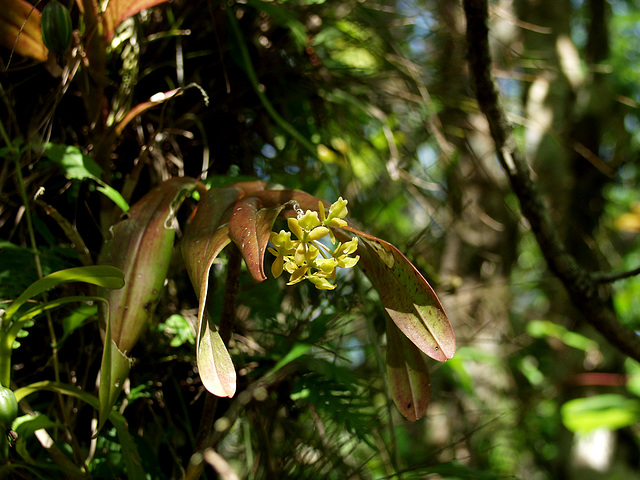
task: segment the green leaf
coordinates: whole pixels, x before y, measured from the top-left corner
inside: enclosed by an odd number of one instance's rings
[[[54,428],[61,427],[65,427],[65,425],[54,422],[45,415],[40,413],[33,415],[24,415],[17,418],[13,424],[13,428],[18,435],[18,440],[25,440],[29,437],[33,436],[36,431],[40,429]]]
[[[98,183],[97,189],[111,200],[126,213],[130,208],[128,204],[121,194],[101,180],[102,168],[88,155],[83,154],[80,149],[74,146],[48,143],[45,146],[45,155],[51,160],[59,165],[64,172],[67,178],[81,180],[90,179]]]
[[[108,420],[113,424],[116,429],[121,446],[127,471],[128,478],[134,480],[146,480],[146,475],[141,465],[142,465],[136,445],[129,433],[126,421],[122,415],[116,411],[112,410],[108,413]],[[18,389],[14,392],[18,401],[20,401],[30,395],[44,390],[71,396],[78,398],[96,409],[99,409],[99,400],[95,396],[90,394],[71,385],[61,383],[46,381],[34,383]]]
[[[97,265],[71,268],[55,272],[40,279],[29,286],[9,307],[5,313],[5,319],[10,319],[26,301],[50,289],[62,284],[72,282],[82,282],[91,284],[108,289],[120,289],[124,284],[124,276],[121,270],[112,266],[106,265]]]
[[[62,428],[66,426],[52,421],[45,414],[36,414],[35,416],[29,415],[24,415],[16,419],[13,424],[13,428],[17,434],[18,437],[15,446],[16,451],[26,462],[34,462],[28,450],[28,441],[30,441],[36,431],[41,429]]]
[[[164,334],[172,337],[170,343],[170,347],[179,347],[187,343],[195,344],[195,336],[189,323],[181,314],[172,314],[162,323],[158,327]]]
[[[43,304],[40,304],[30,309],[19,317],[10,327],[6,333],[7,337],[7,341],[13,341],[16,337],[20,336],[20,330],[33,324],[32,319],[46,311],[53,309],[66,304],[76,302],[99,301],[106,302],[105,298],[90,296],[71,296],[67,297],[63,297]],[[97,310],[94,306],[93,311]],[[58,345],[63,340],[61,339]]]
[[[274,374],[282,368],[300,357],[304,355],[309,351],[312,346],[311,344],[298,342],[294,344],[290,351],[275,364],[271,369],[269,373]]]
[[[102,168],[88,155],[83,154],[80,149],[75,146],[47,143],[44,150],[46,156],[61,167],[67,178],[83,180],[88,178],[95,180],[101,177],[102,172]]]
[[[589,397],[570,400],[561,407],[561,414],[564,425],[571,431],[585,433],[598,428],[605,428],[613,430],[636,424],[640,419],[640,401],[617,394],[602,394]]]
[[[34,318],[42,314],[43,312],[57,308],[62,305],[76,302],[105,301],[105,298],[94,296],[67,296],[44,303],[31,308],[19,317],[18,322],[25,322]],[[94,306],[91,311],[97,311]]]
[[[387,379],[390,393],[399,411],[410,421],[414,422],[423,416],[430,402],[431,394],[430,375],[425,361],[420,350],[405,336],[391,320],[387,318],[386,325],[387,344],[386,365]]]
[[[80,306],[75,309],[67,316],[62,320],[63,331],[63,335],[58,341],[58,346],[62,345],[66,338],[76,330],[81,327],[92,317],[98,314],[98,306],[85,304]]]
[[[588,352],[598,350],[598,343],[591,339],[585,336],[567,329],[563,326],[553,322],[544,320],[535,320],[528,323],[526,327],[527,333],[533,337],[538,338],[551,337],[556,338],[561,341],[567,346]]]
[[[121,209],[124,213],[125,212],[129,211],[130,207],[126,201],[118,191],[106,184],[99,180],[96,181],[100,184],[98,185],[97,190],[102,193]]]

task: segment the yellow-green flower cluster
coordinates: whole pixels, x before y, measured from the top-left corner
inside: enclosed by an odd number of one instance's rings
[[[275,277],[279,277],[284,270],[291,275],[287,285],[292,285],[306,279],[315,285],[319,289],[335,289],[336,267],[349,268],[355,266],[360,256],[350,256],[357,250],[358,242],[357,236],[345,243],[337,243],[333,233],[329,227],[343,227],[348,224],[344,219],[348,212],[347,207],[348,202],[340,197],[336,202],[331,205],[328,215],[326,215],[324,205],[319,201],[319,213],[308,209],[304,214],[298,205],[296,209],[298,218],[288,218],[288,224],[290,231],[271,232],[270,239],[273,248],[269,247],[269,251],[277,257],[272,266],[272,272]],[[329,235],[332,240],[332,249],[319,241]],[[292,231],[297,240],[291,238]]]

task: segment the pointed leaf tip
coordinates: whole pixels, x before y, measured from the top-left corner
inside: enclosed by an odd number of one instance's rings
[[[236,374],[234,366],[228,351],[219,333],[206,312],[203,317],[203,321],[198,334],[197,357],[197,363],[200,377],[206,389],[214,395],[221,397],[233,397],[236,390]]]

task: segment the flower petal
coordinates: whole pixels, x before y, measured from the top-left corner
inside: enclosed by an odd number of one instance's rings
[[[277,278],[281,275],[283,271],[284,257],[280,255],[278,255],[272,265],[271,270],[272,273],[275,278]]]
[[[330,231],[327,227],[321,226],[319,226],[310,231],[307,238],[310,241],[318,240],[326,236]]]
[[[316,227],[320,226],[320,221],[318,216],[318,212],[307,210],[303,216],[298,219],[299,226],[306,231],[309,232]]]
[[[313,283],[316,288],[322,290],[331,290],[336,288],[336,285],[330,283],[326,278],[314,276],[311,276],[307,279],[312,283]]]
[[[303,238],[303,231],[299,224],[298,219],[294,218],[289,218],[287,221],[289,228],[299,240]]]
[[[301,267],[294,271],[291,275],[290,280],[287,284],[288,285],[292,285],[299,282],[304,279],[304,276],[308,270],[308,268],[306,265]]]
[[[331,205],[329,213],[329,219],[340,219],[345,217],[348,213],[347,205],[348,201],[343,199],[342,197],[339,197],[338,200]]]

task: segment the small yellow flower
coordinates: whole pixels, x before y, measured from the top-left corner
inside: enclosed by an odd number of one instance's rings
[[[271,232],[270,237],[271,242],[275,248],[268,247],[269,252],[276,256],[276,259],[272,265],[271,270],[275,278],[279,277],[282,274],[286,258],[294,253],[295,249],[295,245],[291,239],[291,232],[287,232],[282,229],[279,233]]]
[[[289,251],[293,249],[293,243],[291,239],[291,232],[287,232],[282,229],[278,234],[271,232],[270,236],[270,240],[272,244],[277,248],[275,249]]]
[[[338,261],[334,258],[330,258],[326,259],[321,257],[320,259],[316,259],[315,263],[315,267],[319,270],[318,274],[319,273],[328,277],[333,277],[335,274],[335,270],[338,265]]]
[[[325,219],[325,212],[324,205],[319,201],[319,206],[320,214],[322,219],[322,223],[327,226],[342,227],[346,226],[347,222],[343,218],[347,216],[348,211],[347,207],[348,201],[343,199],[340,196],[339,199],[330,206],[329,214]]]
[[[336,268],[351,268],[357,264],[359,256],[350,256],[357,250],[358,242],[357,236],[345,243],[337,243],[330,227],[342,228],[348,224],[344,219],[348,212],[347,207],[348,202],[341,197],[332,204],[327,217],[323,203],[319,201],[319,213],[311,210],[304,212],[297,206],[297,218],[288,218],[289,233],[283,230],[279,233],[271,232],[270,240],[274,248],[269,247],[269,251],[277,257],[272,266],[272,272],[276,278],[284,271],[290,274],[288,285],[292,285],[307,279],[318,289],[335,289]],[[331,248],[319,241],[329,235],[334,246]],[[291,240],[291,232],[295,235],[298,240]]]

